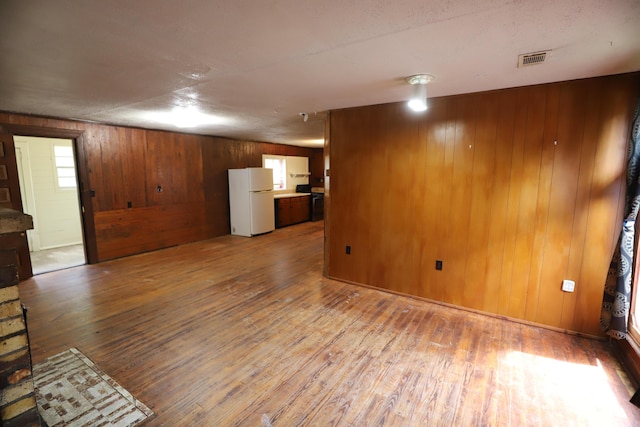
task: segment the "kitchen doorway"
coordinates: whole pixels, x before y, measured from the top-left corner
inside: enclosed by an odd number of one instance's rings
[[[86,260],[84,247],[75,157],[72,139],[32,137],[14,135],[14,140],[23,211],[33,217],[34,229],[26,231],[31,259],[33,274],[35,275],[85,264]]]

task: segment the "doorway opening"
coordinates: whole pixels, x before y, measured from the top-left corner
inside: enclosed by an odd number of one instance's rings
[[[34,275],[86,264],[76,166],[73,139],[48,138],[14,135],[14,140],[23,211],[33,217],[34,229],[26,232]]]

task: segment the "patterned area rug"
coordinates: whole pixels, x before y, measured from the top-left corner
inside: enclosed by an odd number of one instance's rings
[[[33,366],[33,373],[37,402],[40,414],[49,427],[74,426],[133,426],[153,415],[153,412],[102,371],[90,360],[75,348],[72,348]]]

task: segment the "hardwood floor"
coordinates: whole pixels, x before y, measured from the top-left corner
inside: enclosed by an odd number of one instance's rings
[[[628,402],[632,390],[606,343],[524,325],[327,279],[322,276],[323,229],[321,221],[288,227],[256,238],[229,236],[107,262],[43,274],[20,284],[22,302],[28,306],[28,325],[35,363],[71,347],[76,347],[156,413],[147,426],[270,426],[327,425],[384,426],[640,426],[640,410]]]

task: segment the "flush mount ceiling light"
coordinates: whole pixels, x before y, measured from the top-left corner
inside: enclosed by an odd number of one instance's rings
[[[191,128],[203,125],[219,124],[224,121],[222,118],[212,115],[204,113],[199,110],[194,106],[189,106],[185,107],[175,107],[169,112],[157,112],[147,113],[147,118],[161,123],[173,125],[179,128]]]
[[[418,74],[406,78],[407,82],[413,86],[413,92],[408,104],[409,108],[417,112],[425,111],[427,108],[427,94],[426,85],[435,78],[431,75],[427,74]]]
[[[205,124],[209,122],[209,117],[205,114],[201,112],[193,106],[183,108],[177,107],[172,110],[172,114],[175,125],[180,128],[185,128],[196,127],[200,125]]]

